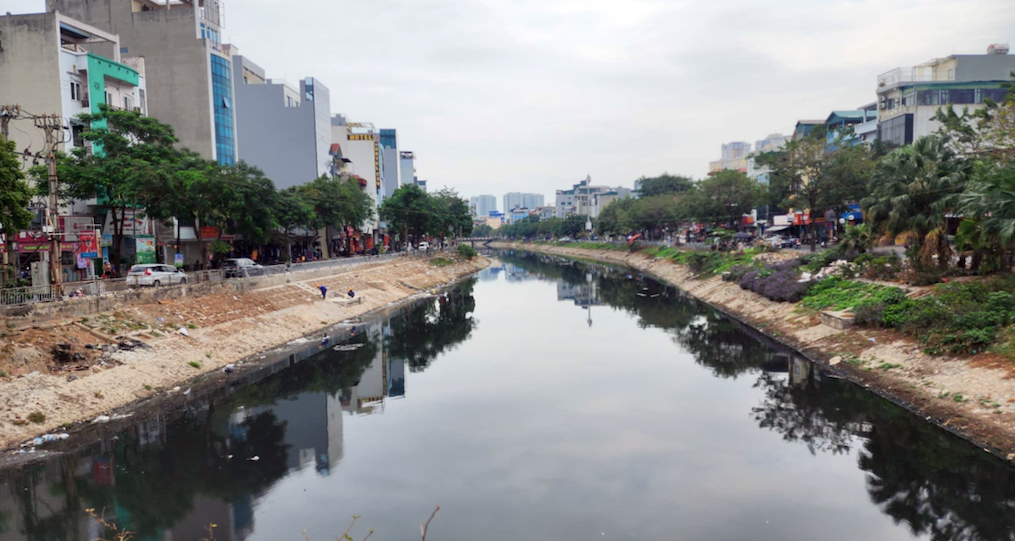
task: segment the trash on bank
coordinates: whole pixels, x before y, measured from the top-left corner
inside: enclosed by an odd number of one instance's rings
[[[185,336],[189,336],[189,334],[188,330],[184,327],[180,327],[179,329],[178,327],[178,333]]]

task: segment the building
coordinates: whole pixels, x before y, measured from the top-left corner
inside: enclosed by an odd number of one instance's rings
[[[555,206],[541,206],[535,208],[533,213],[538,216],[540,220],[544,220],[552,218],[555,216]]]
[[[801,140],[808,136],[817,128],[824,125],[824,120],[820,119],[813,119],[811,120],[799,120],[795,126],[792,138],[794,140]]]
[[[954,55],[930,60],[917,66],[897,68],[879,75],[877,81],[878,135],[881,140],[897,145],[911,144],[915,139],[934,133],[941,125],[932,118],[941,107],[954,104],[957,110],[983,108],[985,100],[1001,101],[1008,91],[1000,85],[1011,80],[1011,74],[1015,69],[1015,56],[1008,55],[1008,45],[992,45],[984,55]]]
[[[380,129],[380,149],[382,184],[381,189],[383,198],[390,197],[401,186],[399,156],[397,140],[397,131],[394,129]]]
[[[49,13],[0,16],[0,104],[17,104],[20,108],[5,112],[2,134],[13,140],[19,152],[29,152],[22,162],[25,168],[44,161],[47,149],[46,134],[29,115],[55,115],[63,129],[56,132],[54,150],[66,152],[82,146],[100,155],[103,149],[83,140],[83,132],[100,124],[87,125],[77,117],[82,114],[97,114],[101,104],[147,114],[146,74],[144,58],[122,57],[118,36],[58,13]],[[60,271],[63,281],[93,279],[96,263],[80,268],[74,262],[79,246],[78,231],[94,231],[103,223],[112,224],[111,218],[93,197],[67,203],[54,210],[65,233],[60,244],[63,264]],[[18,265],[33,265],[33,283],[40,285],[52,279],[48,264],[36,264],[48,260],[50,244],[41,232],[44,225],[40,212],[29,231],[19,232],[16,238]],[[126,236],[120,253],[129,258],[135,252],[135,238],[153,234],[150,222],[145,220],[137,227],[132,213],[124,219]]]
[[[833,151],[840,138],[844,144],[851,145],[862,143],[872,143],[876,133],[877,121],[877,116],[876,104],[872,103],[855,110],[841,111],[833,111],[825,120],[826,130],[826,148]]]
[[[473,215],[480,218],[488,217],[491,212],[497,211],[496,201],[496,197],[491,195],[481,195],[470,198],[470,205]]]
[[[376,210],[382,202],[382,183],[379,133],[371,123],[348,122],[344,116],[337,114],[331,117],[331,134],[333,143],[340,146],[342,159],[345,166],[345,173],[357,179],[363,191],[370,196]],[[361,227],[363,233],[370,235],[372,239],[363,243],[367,249],[374,247],[372,243],[378,241],[382,231],[376,215],[364,223]]]
[[[523,208],[533,209],[544,205],[544,196],[541,194],[513,192],[503,195],[503,208],[504,212],[508,212],[516,208],[525,207]]]
[[[424,192],[427,192],[427,180],[425,180],[415,179],[415,184],[421,188]]]
[[[232,57],[237,142],[239,146],[238,158],[262,169],[279,190],[305,183],[330,172],[332,159],[330,152],[332,141],[330,117],[330,91],[319,81],[311,77],[300,80],[298,89],[285,82],[265,78],[264,70],[248,58],[238,55]]]
[[[555,213],[557,217],[563,218],[572,214],[586,215],[595,219],[607,202],[618,197],[632,197],[634,193],[631,189],[619,187],[614,188],[604,185],[592,185],[591,176],[587,174],[587,177],[567,190],[556,190]],[[603,200],[599,200],[601,196],[605,196]]]
[[[725,170],[730,170],[747,171],[747,159],[751,151],[751,147],[750,143],[740,141],[722,144],[721,149],[721,159],[709,163],[709,174],[713,174]]]
[[[522,207],[517,207],[507,212],[507,222],[511,224],[515,224],[528,217],[533,212],[530,209]]]
[[[400,184],[415,184],[416,179],[415,160],[414,153],[411,151],[399,151],[399,166]]]
[[[790,136],[784,136],[779,133],[770,134],[764,139],[756,141],[754,151],[756,153],[772,152],[782,148],[793,138]]]
[[[233,73],[231,58],[232,48],[221,43],[222,17],[219,0],[205,0],[201,2],[158,2],[150,0],[46,0],[47,11],[54,11],[119,36],[118,54],[144,58],[147,69],[147,86],[159,90],[147,98],[147,114],[173,126],[181,145],[221,164],[234,164],[238,156],[235,131]],[[109,58],[115,58],[112,44],[88,44],[87,50]]]

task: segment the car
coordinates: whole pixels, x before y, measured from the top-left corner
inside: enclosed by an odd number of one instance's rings
[[[127,285],[159,287],[167,285],[182,284],[187,283],[187,278],[185,273],[181,270],[169,265],[159,264],[136,264],[129,269],[126,281]]]
[[[418,245],[418,250],[423,251],[429,250],[429,246],[428,242],[420,242]]]
[[[570,237],[569,236],[565,236],[565,237],[560,238],[560,242],[572,242],[573,239]]]
[[[245,277],[261,275],[265,272],[263,266],[248,258],[231,258],[225,260],[222,265],[223,272],[226,278],[235,277]]]

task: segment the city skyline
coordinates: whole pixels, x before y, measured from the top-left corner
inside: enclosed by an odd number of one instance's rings
[[[511,190],[544,194],[549,202],[557,187],[571,184],[588,170],[605,184],[629,186],[638,177],[668,172],[703,178],[721,142],[756,141],[771,133],[789,133],[796,118],[817,118],[832,110],[853,108],[876,98],[872,82],[878,74],[946,54],[981,54],[990,42],[1015,42],[1010,3],[1004,0],[861,3],[837,1],[796,6],[780,0],[763,6],[743,0],[722,3],[637,1],[621,5],[608,2],[526,1],[503,5],[450,0],[437,9],[408,2],[385,4],[311,1],[300,4],[315,17],[279,18],[284,2],[229,4],[222,41],[237,44],[240,52],[292,84],[309,73],[333,89],[332,110],[399,129],[400,145],[424,155],[431,188],[452,187],[465,197]],[[349,42],[376,40],[377,29],[384,28],[379,47],[346,51],[333,60],[330,22],[337,18],[354,22],[343,29]],[[5,9],[15,13],[44,12],[44,0],[9,0]],[[897,22],[889,29],[872,29],[864,20],[878,12],[891,12]],[[261,39],[265,28],[299,39]],[[593,45],[580,38],[590,32],[607,37]],[[950,19],[947,26],[936,24],[945,12]]]

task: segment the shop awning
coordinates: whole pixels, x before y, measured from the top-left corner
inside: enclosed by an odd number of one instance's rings
[[[786,229],[790,226],[784,225],[781,225],[777,226],[773,226],[766,229],[765,232],[766,234],[772,232],[778,232]]]

